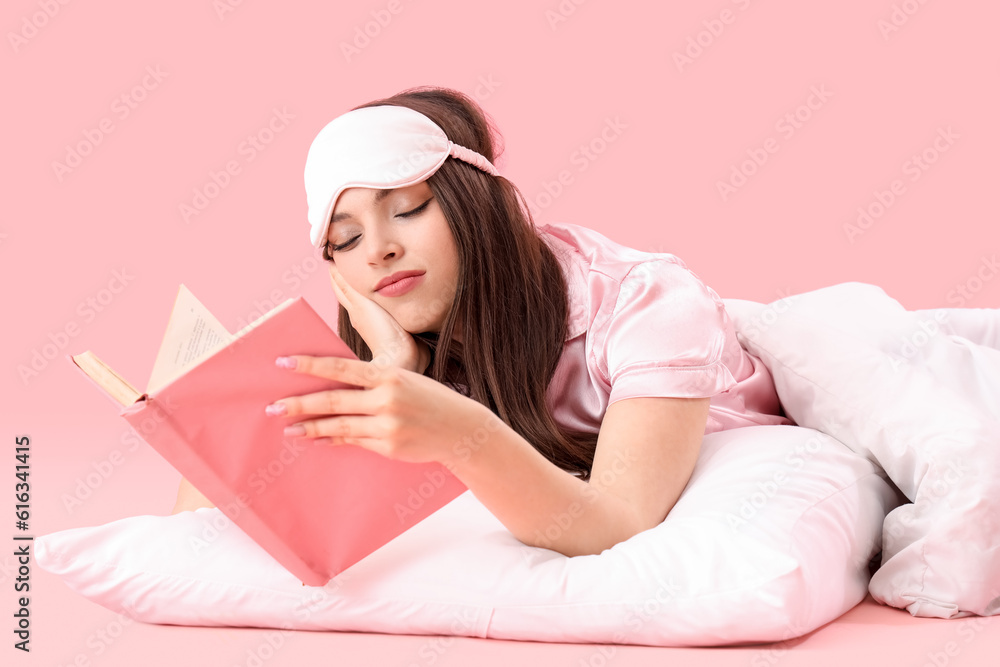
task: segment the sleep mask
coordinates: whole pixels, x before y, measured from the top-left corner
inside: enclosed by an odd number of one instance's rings
[[[491,175],[500,175],[495,166],[481,154],[451,142],[441,127],[425,115],[410,108],[396,105],[380,105],[356,109],[340,115],[325,126],[314,139],[308,152],[305,167],[305,182],[311,243],[319,249],[325,245],[331,216],[339,196],[345,189],[352,187],[387,189],[404,187],[421,182],[435,173],[449,156],[464,161]]]

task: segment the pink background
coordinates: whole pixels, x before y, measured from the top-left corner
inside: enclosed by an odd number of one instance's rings
[[[0,58],[5,95],[4,214],[0,220],[0,267],[10,308],[3,331],[2,426],[9,447],[18,435],[31,436],[32,531],[37,534],[171,509],[180,475],[145,445],[137,445],[114,406],[70,367],[63,355],[93,350],[140,390],[144,388],[179,283],[183,282],[232,332],[282,299],[303,295],[333,324],[337,306],[325,271],[309,243],[302,173],[307,147],[322,125],[355,105],[423,83],[457,88],[475,97],[497,123],[506,144],[497,166],[534,203],[537,223],[556,220],[582,224],[639,249],[675,253],[722,297],[763,301],[850,280],[877,284],[909,309],[955,306],[1000,308],[1000,284],[990,263],[1000,248],[997,185],[1000,49],[996,39],[997,3],[847,0],[837,3],[746,0],[693,3],[522,1],[486,5],[459,0],[329,3],[243,1],[148,3],[105,0],[59,4],[54,0],[15,0],[4,3],[5,55]],[[55,637],[70,628],[78,650],[94,628],[79,619],[102,609],[76,598],[66,619],[38,593],[36,637],[50,664],[70,660],[77,650],[54,651]],[[879,197],[893,202],[851,241],[845,229],[864,207],[877,213]],[[187,222],[180,211],[208,186],[212,199]],[[724,199],[717,186],[743,165],[746,181]],[[240,171],[213,193],[212,178],[232,160]],[[374,36],[349,58],[341,49],[367,27]],[[2,556],[0,582],[10,592],[12,557]],[[40,588],[63,586],[35,568]],[[57,174],[70,149],[86,154]],[[256,135],[263,144],[251,154],[245,142]],[[292,117],[271,127],[277,109]],[[915,171],[913,157],[934,161]],[[951,144],[935,139],[950,128]]]

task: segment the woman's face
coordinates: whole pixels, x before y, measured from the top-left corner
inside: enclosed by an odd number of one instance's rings
[[[341,275],[359,293],[379,304],[409,333],[440,332],[455,295],[459,277],[458,251],[451,231],[436,198],[426,180],[414,185],[390,190],[353,187],[342,192],[335,206],[327,237],[328,251]],[[389,296],[374,290],[379,280],[394,273],[408,270],[425,271],[416,286],[404,294]]]

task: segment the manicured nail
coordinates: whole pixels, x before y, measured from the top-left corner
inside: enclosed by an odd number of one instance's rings
[[[294,424],[296,425],[291,425],[284,428],[284,435],[289,436],[302,436],[306,434],[306,428],[300,424]]]
[[[281,368],[292,369],[296,368],[297,362],[295,358],[289,357],[278,357],[275,361],[276,366]]]
[[[272,416],[282,415],[287,413],[287,408],[284,404],[280,403],[274,403],[266,406],[265,411],[266,414]]]

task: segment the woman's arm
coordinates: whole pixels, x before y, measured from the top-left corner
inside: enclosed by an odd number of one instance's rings
[[[710,398],[680,398],[642,397],[621,400],[612,404],[606,412],[599,435],[591,477],[592,484],[625,500],[634,514],[636,534],[661,524],[684,490],[696,464],[707,422]]]
[[[548,548],[568,556],[596,554],[662,522],[686,486],[696,461],[707,420],[709,398],[633,398],[616,402],[606,411],[599,437],[589,484],[552,464],[519,435],[504,424],[481,443],[466,441],[452,450],[452,456],[442,461],[519,540],[531,546]]]
[[[314,417],[286,426],[285,436],[310,438],[326,446],[357,445],[393,459],[414,462],[437,461],[449,468],[522,543],[553,549],[568,556],[598,553],[661,522],[685,486],[696,461],[707,418],[709,398],[632,398],[614,402],[606,412],[595,451],[590,484],[556,467],[484,405],[413,371],[346,358],[295,355],[276,359],[278,366],[340,382],[343,387],[282,399],[264,409],[268,415],[310,415]]]

